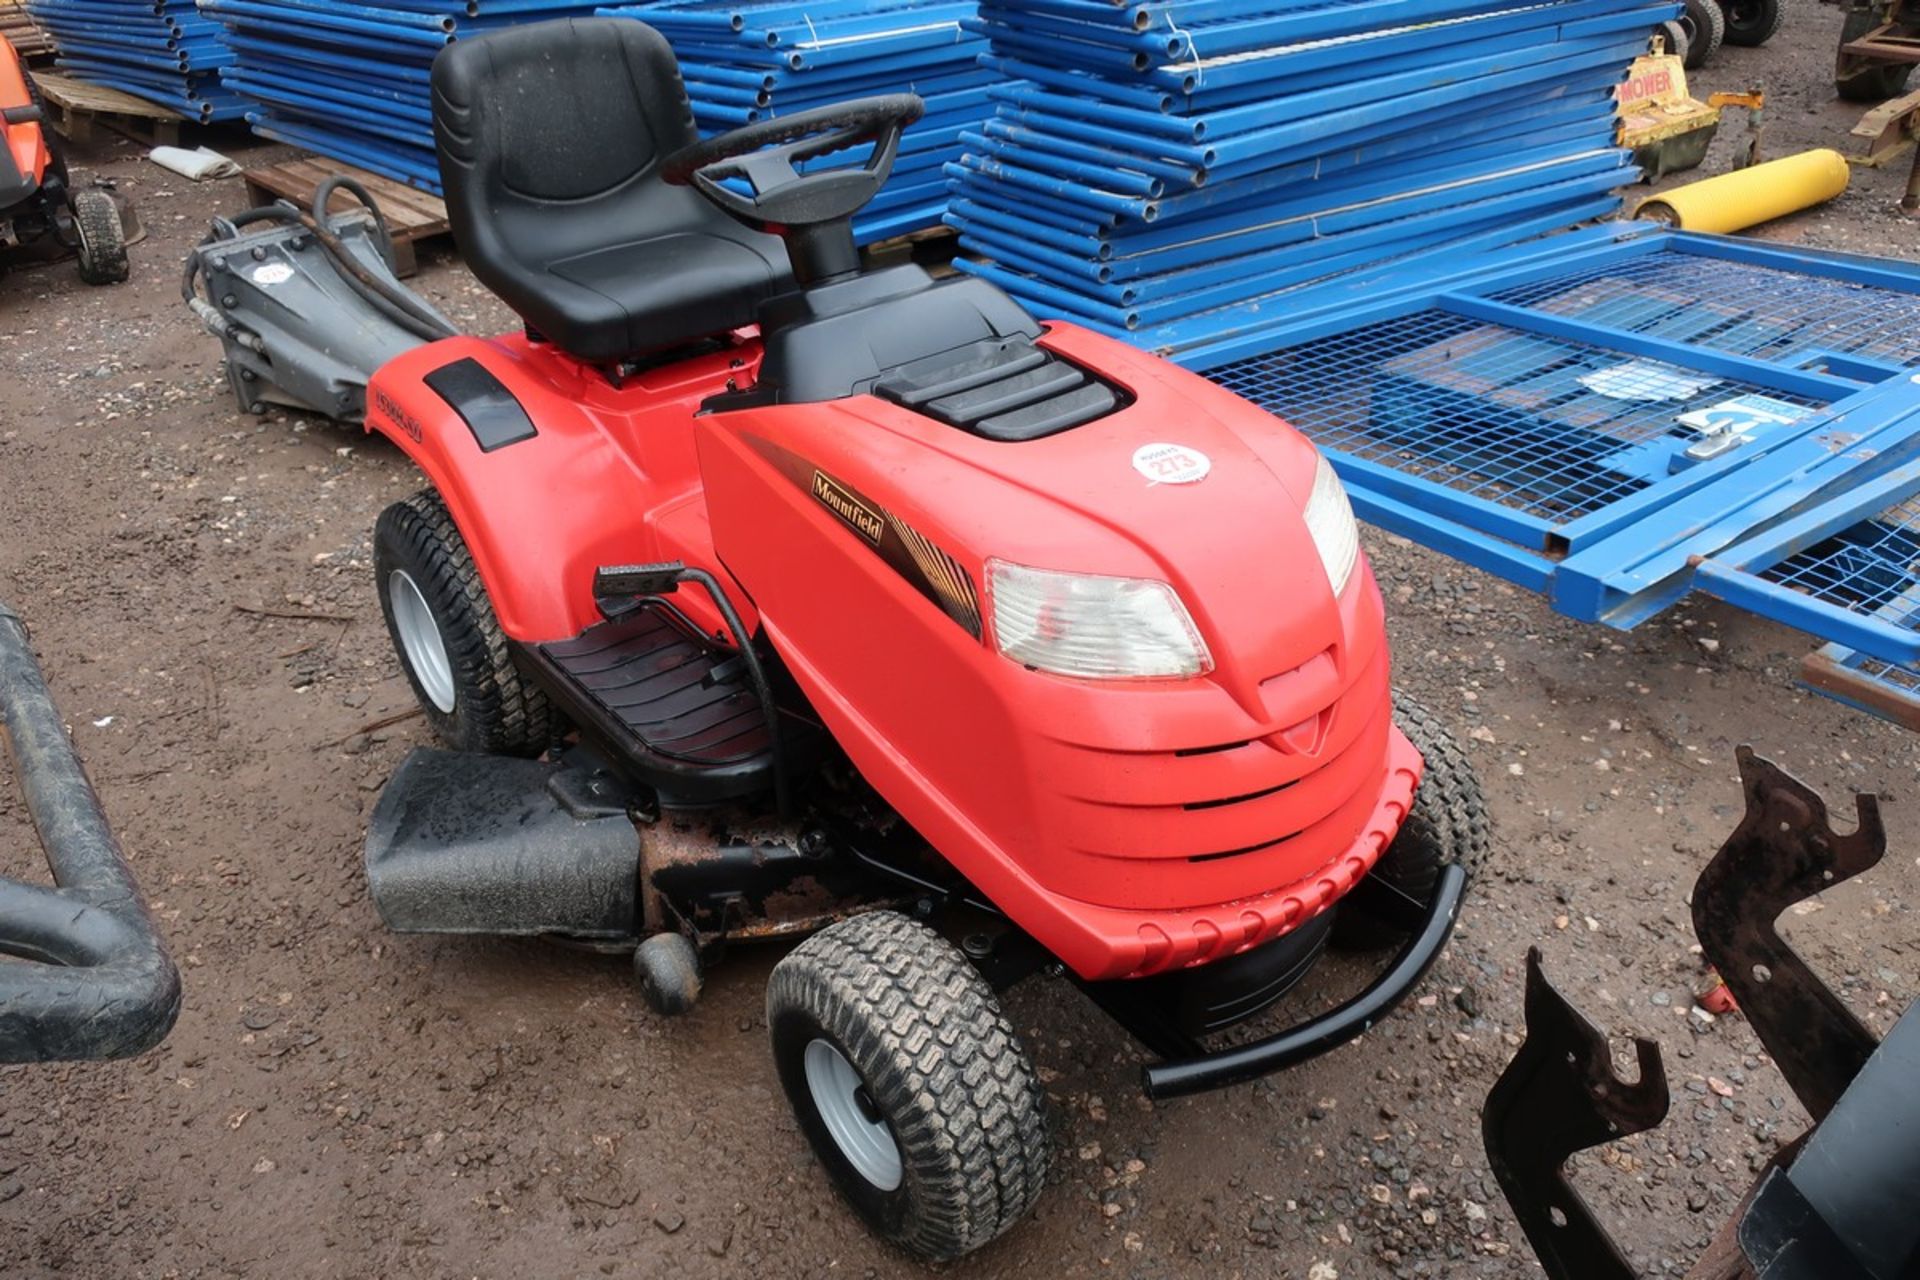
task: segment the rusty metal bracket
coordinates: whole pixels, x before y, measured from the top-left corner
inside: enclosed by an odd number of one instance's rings
[[[1692,896],[1693,923],[1705,959],[1718,970],[1779,1070],[1816,1123],[1825,1117],[1874,1051],[1877,1039],[1779,936],[1776,921],[1786,909],[1878,864],[1887,844],[1875,796],[1857,795],[1858,828],[1846,836],[1834,832],[1821,795],[1743,745],[1736,752],[1748,806],[1742,821],[1698,878]]]
[[[1916,128],[1920,128],[1920,90],[1880,104],[1865,113],[1851,131],[1851,136],[1862,140],[1855,162],[1870,167],[1877,167],[1896,157],[1914,140]]]
[[[1483,1113],[1483,1138],[1492,1169],[1547,1274],[1557,1280],[1632,1280],[1636,1273],[1567,1179],[1564,1164],[1573,1153],[1658,1126],[1668,1112],[1669,1094],[1659,1046],[1649,1039],[1635,1039],[1640,1079],[1628,1083],[1615,1074],[1606,1037],[1556,990],[1544,974],[1538,947],[1528,950],[1525,1003],[1526,1039],[1488,1096]]]

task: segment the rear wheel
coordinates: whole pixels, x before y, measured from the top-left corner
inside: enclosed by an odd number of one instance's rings
[[[1657,30],[1664,38],[1666,52],[1680,58],[1685,66],[1688,49],[1688,39],[1686,30],[1678,20],[1670,20],[1661,24]]]
[[[1727,0],[1723,7],[1726,20],[1725,40],[1727,44],[1744,47],[1756,47],[1763,44],[1777,32],[1783,20],[1783,10],[1779,0]]]
[[[1899,95],[1905,88],[1912,68],[1909,64],[1881,62],[1840,52],[1836,56],[1835,86],[1838,96],[1845,101],[1877,102]],[[1839,44],[1843,46],[1865,36],[1886,21],[1886,10],[1880,6],[1862,9],[1850,9],[1845,13]]]
[[[71,204],[78,241],[77,250],[78,271],[82,280],[89,285],[120,284],[129,278],[130,268],[125,232],[119,210],[110,194],[100,190],[89,189],[73,193]]]
[[[543,693],[514,667],[508,646],[464,539],[437,493],[425,491],[388,507],[376,524],[374,558],[378,592],[389,632],[415,695],[438,736],[457,750],[536,757],[551,744],[557,720]]]
[[[1716,0],[1685,0],[1680,22],[1688,37],[1688,47],[1682,63],[1688,69],[1702,67],[1717,53],[1723,42],[1725,33],[1725,16]]]
[[[767,1011],[776,1069],[803,1131],[837,1186],[875,1233],[926,1258],[945,1261],[972,1252],[1009,1229],[1035,1202],[1044,1184],[1049,1158],[1044,1092],[1032,1065],[984,978],[956,947],[929,929],[895,912],[863,914],[819,932],[777,964],[768,986]]]
[[[1483,793],[1475,770],[1457,740],[1433,711],[1398,689],[1393,694],[1395,721],[1425,759],[1424,773],[1407,820],[1369,874],[1421,903],[1430,901],[1443,867],[1457,863],[1473,874],[1485,865],[1490,846],[1490,826]],[[1369,949],[1397,945],[1406,935],[1374,916],[1354,911],[1337,915],[1333,939],[1346,948]]]

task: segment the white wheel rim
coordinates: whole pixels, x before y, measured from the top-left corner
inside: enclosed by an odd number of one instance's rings
[[[804,1072],[813,1103],[837,1148],[858,1173],[881,1191],[892,1191],[902,1183],[903,1167],[899,1149],[886,1124],[869,1119],[859,1095],[865,1087],[857,1071],[837,1047],[824,1039],[815,1038],[804,1051]]]
[[[394,628],[404,658],[422,690],[434,707],[444,714],[451,714],[455,709],[456,697],[451,664],[440,629],[422,592],[406,570],[395,570],[390,576],[388,585]]]

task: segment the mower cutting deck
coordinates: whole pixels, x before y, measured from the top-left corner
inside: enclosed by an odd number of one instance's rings
[[[1103,336],[1035,319],[988,282],[901,266],[863,272],[850,222],[886,179],[918,98],[873,97],[697,141],[670,48],[640,22],[568,20],[455,43],[435,64],[436,132],[450,219],[473,273],[524,318],[524,332],[490,340],[459,337],[384,270],[377,218],[340,222],[281,206],[220,223],[188,271],[189,302],[224,343],[242,405],[282,399],[365,421],[417,461],[433,487],[387,510],[375,531],[375,581],[403,669],[446,750],[416,750],[385,790],[369,828],[368,882],[396,930],[548,934],[634,947],[640,980],[660,1010],[683,1011],[730,944],[812,934],[776,966],[766,999],[775,1065],[804,1131],[841,1190],[878,1232],[930,1258],[965,1254],[1013,1225],[1045,1182],[1045,1093],[996,996],[1028,974],[1063,971],[1158,1056],[1145,1085],[1161,1097],[1247,1080],[1352,1040],[1416,985],[1447,939],[1488,831],[1477,781],[1436,717],[1391,690],[1381,600],[1333,469],[1288,425],[1204,380]],[[1208,1038],[1267,1011],[1337,938],[1397,952],[1367,989],[1324,1016],[1222,1049]],[[865,162],[826,170],[805,163],[848,150]]]

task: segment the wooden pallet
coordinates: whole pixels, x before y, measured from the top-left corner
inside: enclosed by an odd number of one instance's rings
[[[170,108],[109,87],[96,85],[61,73],[39,71],[32,74],[42,98],[46,116],[56,131],[78,144],[90,143],[96,126],[104,126],[147,146],[180,145],[181,127],[190,121]]]
[[[937,276],[950,273],[949,264],[958,251],[957,231],[944,225],[936,225],[871,243],[863,249],[863,261],[870,269],[917,262]]]
[[[303,210],[310,208],[320,183],[336,175],[356,180],[372,194],[384,215],[393,241],[396,273],[404,278],[417,271],[417,243],[450,234],[450,225],[445,204],[439,197],[330,158],[308,156],[279,164],[247,170],[243,175],[253,201],[262,205],[284,198]],[[349,193],[339,192],[329,202],[329,212],[342,213],[360,206]]]
[[[4,37],[23,59],[33,59],[53,52],[54,47],[51,39],[30,20],[19,0],[0,0],[0,37]]]

